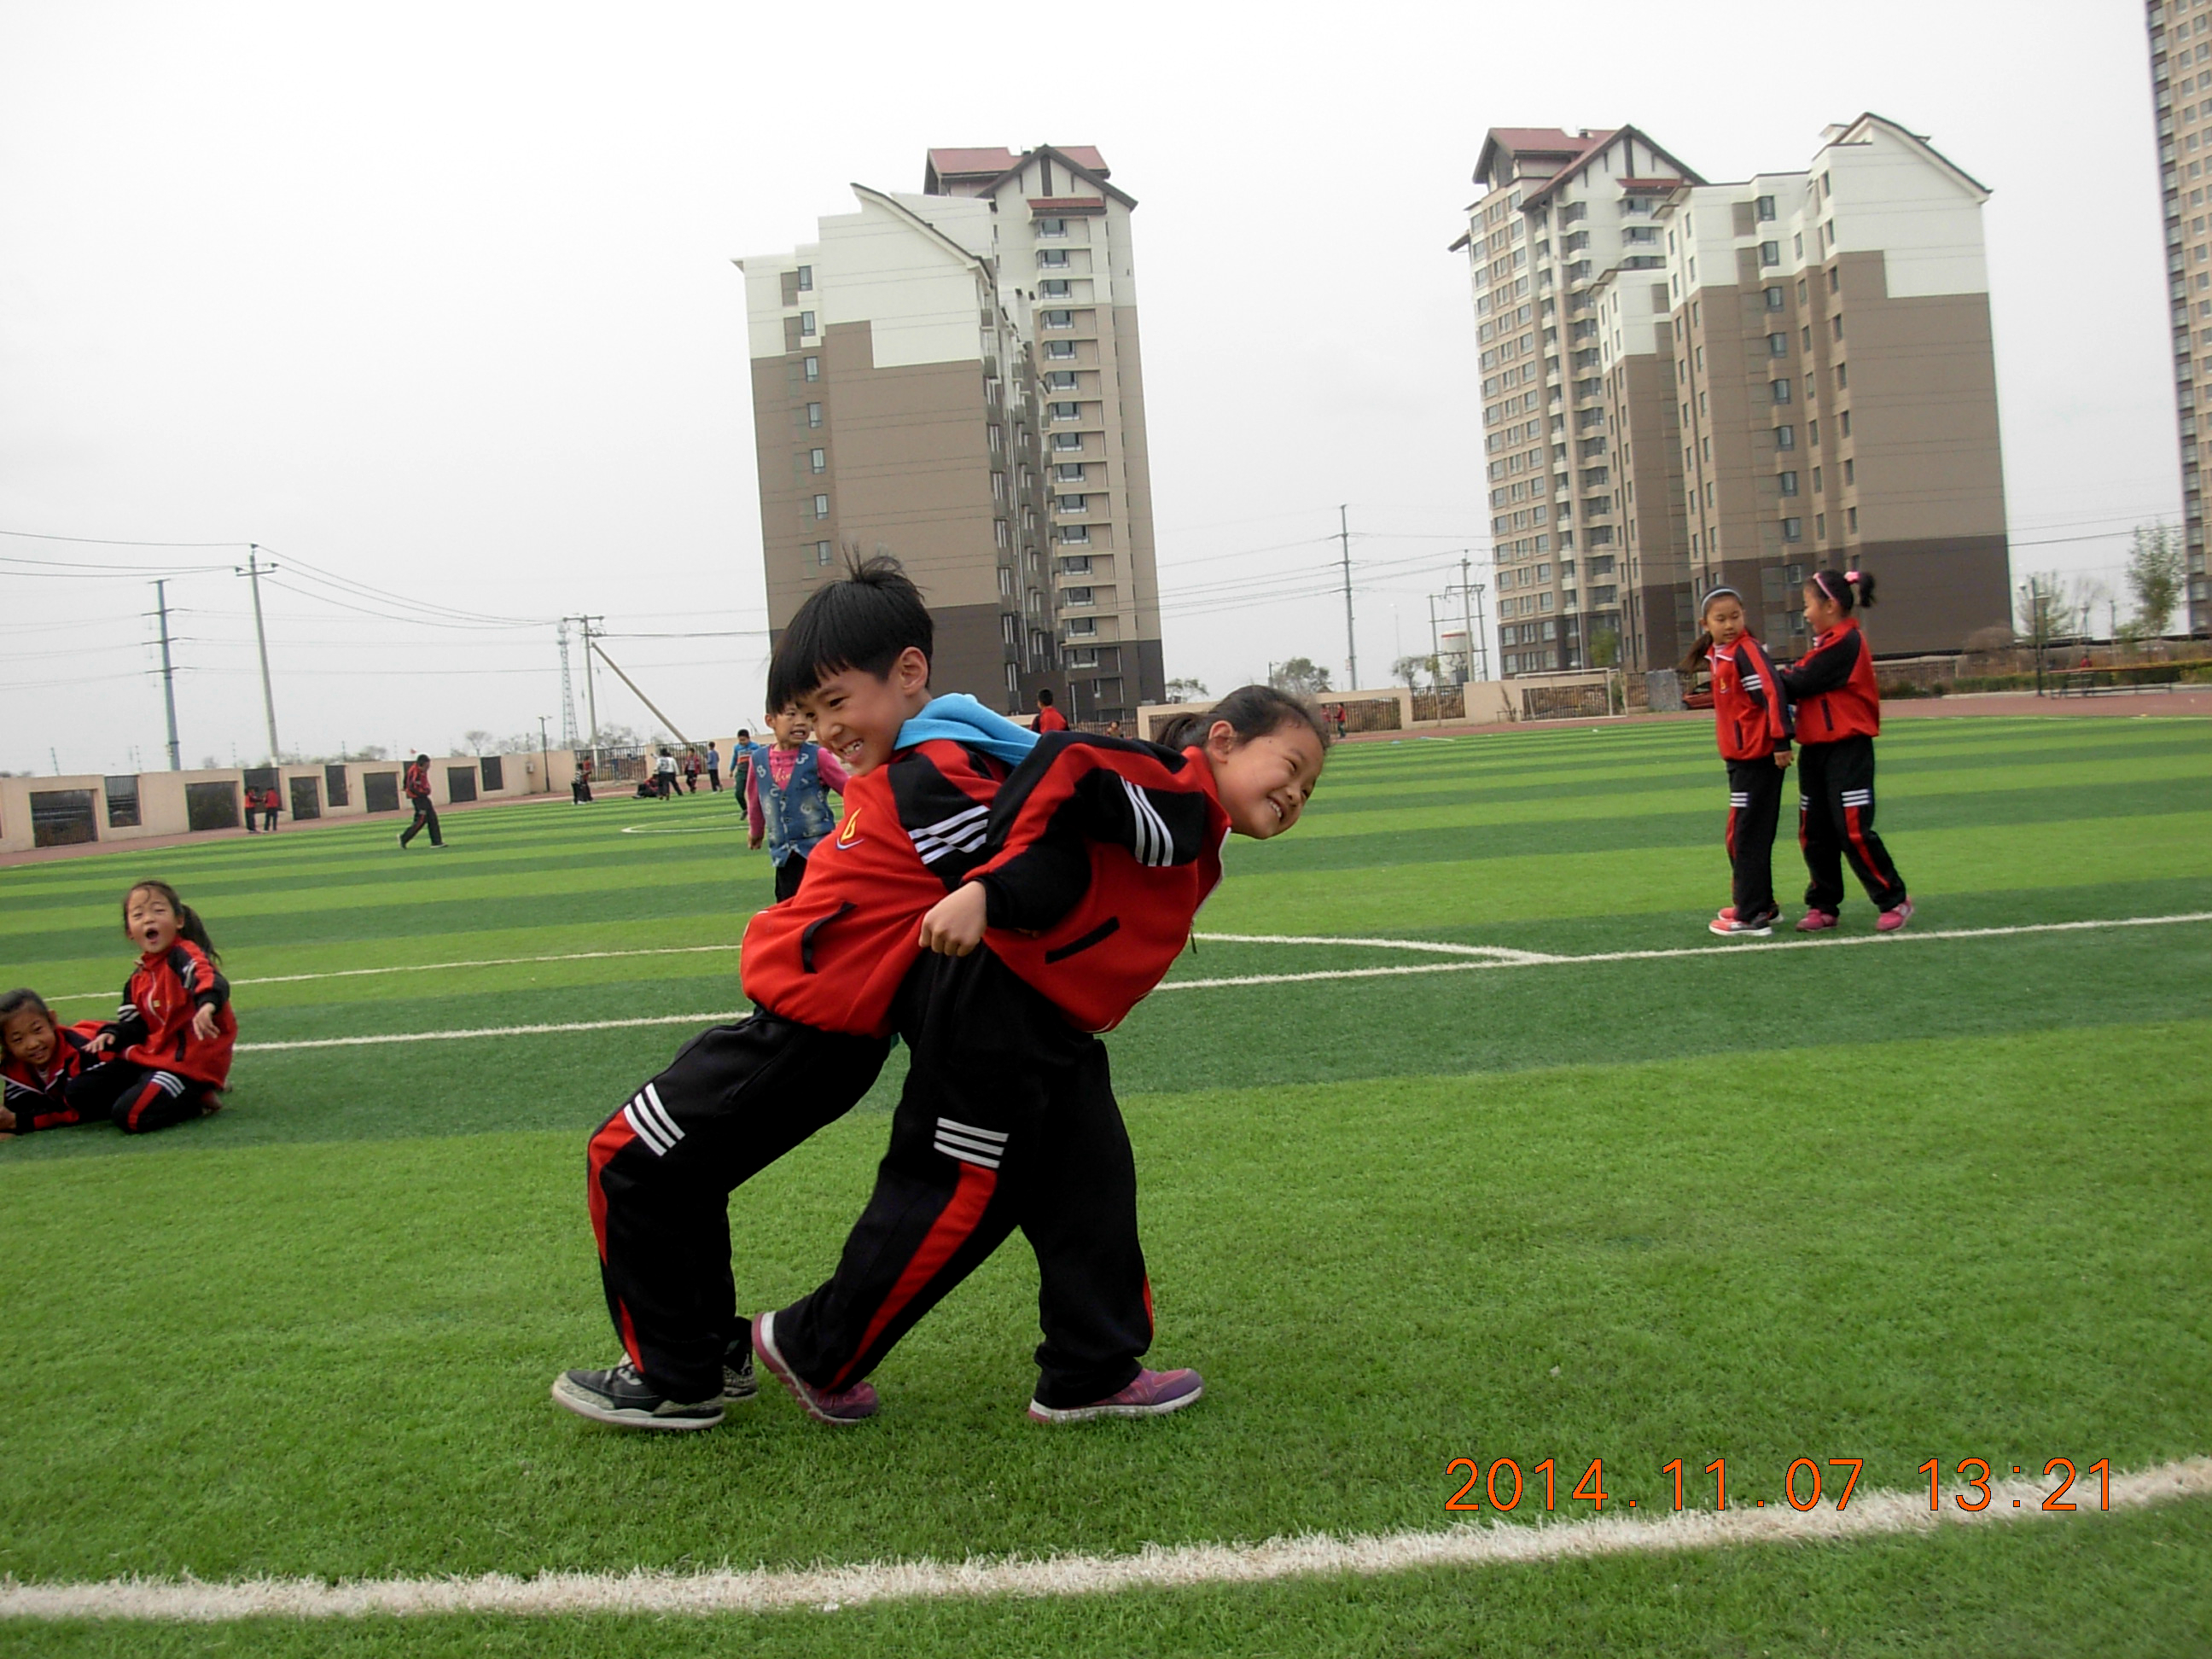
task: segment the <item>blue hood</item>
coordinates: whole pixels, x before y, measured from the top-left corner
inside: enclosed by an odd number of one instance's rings
[[[967,694],[946,694],[934,698],[902,726],[896,746],[902,750],[925,741],[939,738],[972,745],[1010,764],[1019,764],[1039,741],[1036,733],[990,710]]]

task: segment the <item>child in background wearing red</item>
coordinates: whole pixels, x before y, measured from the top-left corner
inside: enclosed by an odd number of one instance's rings
[[[1741,595],[1733,588],[1717,587],[1705,596],[1701,611],[1704,635],[1684,667],[1686,672],[1703,656],[1711,670],[1718,746],[1726,764],[1730,793],[1725,840],[1733,872],[1733,902],[1708,925],[1711,932],[1724,937],[1768,937],[1779,912],[1772,890],[1771,849],[1779,815],[1784,769],[1790,765],[1793,728],[1790,705],[1779,690],[1774,667],[1748,627]]]
[[[142,951],[140,961],[126,983],[118,1015],[107,1029],[120,1057],[84,1075],[71,1093],[80,1109],[105,1111],[125,1133],[144,1133],[217,1111],[228,1074],[237,1025],[216,949],[201,919],[167,882],[148,880],[132,886],[123,902],[125,933]]]
[[[41,997],[27,988],[0,994],[0,1137],[108,1119],[106,1110],[88,1111],[73,1097],[79,1080],[93,1073],[112,1050],[112,1037],[100,1022],[83,1022],[71,1027],[61,1027]]]

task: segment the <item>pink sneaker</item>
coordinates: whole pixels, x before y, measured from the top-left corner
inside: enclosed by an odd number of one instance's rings
[[[1811,933],[1834,929],[1839,926],[1839,918],[1837,915],[1816,909],[1809,909],[1796,926],[1796,932]]]
[[[752,1323],[752,1346],[757,1356],[765,1366],[793,1394],[809,1416],[822,1423],[848,1426],[875,1415],[879,1408],[879,1396],[872,1385],[864,1381],[842,1390],[823,1390],[810,1385],[791,1370],[775,1346],[772,1331],[773,1312],[763,1312]]]
[[[1107,1398],[1085,1406],[1066,1408],[1049,1407],[1033,1399],[1027,1410],[1034,1421],[1050,1424],[1082,1422],[1103,1418],[1134,1418],[1165,1415],[1194,1403],[1204,1395],[1203,1377],[1194,1370],[1186,1368],[1165,1371],[1142,1370],[1127,1388]]]
[[[1883,912],[1878,917],[1876,925],[1878,932],[1887,933],[1902,930],[1914,914],[1914,907],[1908,898],[1893,909]]]
[[[1717,920],[1726,922],[1734,921],[1737,913],[1736,907],[1732,904],[1723,908],[1717,912]]]

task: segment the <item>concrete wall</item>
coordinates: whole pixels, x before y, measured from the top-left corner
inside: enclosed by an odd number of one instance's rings
[[[58,792],[88,792],[92,797],[94,837],[98,842],[122,843],[190,833],[188,787],[193,784],[228,786],[234,803],[242,803],[244,769],[146,773],[114,780],[137,785],[137,824],[114,824],[107,778],[99,775],[0,777],[0,853],[28,850],[36,845],[32,797]],[[452,804],[451,769],[466,769],[475,776],[478,800],[520,799],[567,789],[574,773],[574,756],[557,750],[543,758],[537,753],[501,756],[501,787],[485,787],[480,757],[434,757],[430,765],[433,799],[441,807]],[[391,775],[396,791],[405,765],[398,762],[344,763],[347,801],[338,805],[330,799],[328,769],[324,764],[277,767],[281,826],[294,820],[295,780],[312,781],[318,818],[368,817],[368,777],[374,773]],[[396,816],[407,811],[403,795]]]

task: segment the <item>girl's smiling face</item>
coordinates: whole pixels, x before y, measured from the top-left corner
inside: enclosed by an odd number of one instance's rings
[[[0,1030],[0,1045],[3,1045],[7,1054],[41,1072],[52,1060],[58,1042],[53,1023],[36,1007],[24,1007],[9,1016]]]
[[[131,890],[125,906],[125,934],[148,956],[159,956],[170,949],[179,935],[180,920],[165,896],[152,889],[141,888]]]
[[[1322,769],[1324,752],[1321,738],[1302,722],[1287,723],[1261,737],[1241,740],[1228,720],[1218,720],[1208,731],[1203,746],[1213,771],[1220,801],[1234,832],[1255,839],[1267,839],[1292,827],[1298,820]]]

